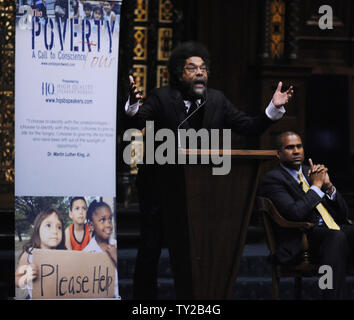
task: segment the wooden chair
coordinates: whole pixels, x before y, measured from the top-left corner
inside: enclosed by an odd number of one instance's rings
[[[310,261],[309,246],[306,231],[312,228],[315,224],[307,222],[297,222],[289,221],[282,217],[270,199],[262,197],[257,197],[256,201],[258,209],[262,217],[264,225],[267,243],[269,249],[272,266],[272,295],[273,299],[279,299],[279,282],[281,277],[293,277],[295,284],[295,299],[301,299],[302,283],[302,277],[309,277],[318,274],[318,266],[311,263]],[[302,259],[298,264],[290,265],[281,265],[277,263],[275,258],[276,244],[273,227],[273,223],[283,228],[294,228],[299,229],[302,233]]]

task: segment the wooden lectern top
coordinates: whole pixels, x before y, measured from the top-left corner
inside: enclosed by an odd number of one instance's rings
[[[274,158],[277,154],[277,150],[260,150],[238,149],[225,150],[221,149],[184,149],[183,148],[179,149],[180,154],[189,155],[217,155],[215,154],[222,155],[230,155],[234,157],[238,157],[255,158],[259,157],[266,158]]]

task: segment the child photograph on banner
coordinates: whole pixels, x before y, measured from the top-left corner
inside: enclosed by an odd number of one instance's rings
[[[120,299],[118,285],[116,226],[114,202],[112,198],[74,196],[76,197],[16,197],[15,204],[16,233],[15,240],[15,259],[16,269],[15,273],[16,299]],[[68,248],[66,244],[68,243],[66,234],[75,239],[75,245]],[[75,233],[75,225],[79,232]]]

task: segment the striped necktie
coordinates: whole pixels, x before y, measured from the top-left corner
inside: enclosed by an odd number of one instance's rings
[[[333,219],[332,217],[322,203],[319,203],[316,207],[316,208],[320,214],[323,220],[329,229],[340,230],[340,228]],[[307,182],[304,178],[301,172],[299,172],[298,175],[299,180],[301,184],[302,188],[305,193],[307,193],[310,188],[309,187]]]

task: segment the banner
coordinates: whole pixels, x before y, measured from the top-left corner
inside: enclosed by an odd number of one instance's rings
[[[115,289],[115,266],[106,254],[95,252],[72,251],[64,250],[43,250],[34,249],[34,262],[38,267],[38,281],[33,282],[33,299],[52,299],[89,298],[93,297],[108,298],[113,298]]]
[[[114,240],[116,236],[115,206],[116,188],[116,123],[120,13],[121,1],[35,0],[17,0],[15,61],[16,65],[15,78],[15,168],[16,258],[21,259],[24,251],[31,256],[31,249],[41,248],[41,244],[33,243],[35,220],[40,213],[47,212],[50,207],[56,209],[44,219],[57,216],[65,232],[63,235],[67,249],[85,250],[80,241],[97,240],[98,250]],[[110,238],[101,243],[92,221],[86,218],[91,206],[94,214],[101,211],[112,218]],[[20,246],[32,240],[32,247],[26,251]],[[70,202],[76,198],[76,204],[77,208]]]

